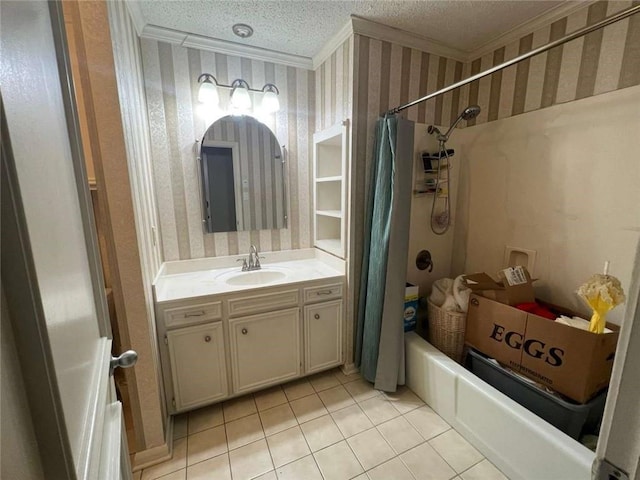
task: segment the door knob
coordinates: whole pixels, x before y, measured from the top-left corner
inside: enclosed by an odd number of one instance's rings
[[[209,343],[211,341],[211,337],[210,335],[206,335],[204,338],[205,342]]]
[[[316,313],[314,316],[315,319],[319,319],[320,317],[320,315]]]
[[[246,335],[248,332],[249,331],[245,328],[244,327],[241,331],[243,335]]]
[[[117,357],[111,357],[109,368],[109,373],[112,377],[115,368],[129,368],[135,365],[137,361],[138,357],[138,353],[132,350],[128,350]]]

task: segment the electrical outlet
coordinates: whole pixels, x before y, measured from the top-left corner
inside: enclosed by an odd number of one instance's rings
[[[519,247],[507,246],[505,248],[503,266],[507,267],[520,265],[526,267],[532,277],[534,272],[536,257],[536,251]]]

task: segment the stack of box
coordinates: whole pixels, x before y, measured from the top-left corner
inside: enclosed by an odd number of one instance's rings
[[[620,328],[612,324],[607,324],[612,333],[597,334],[571,327],[516,308],[514,306],[535,301],[532,279],[524,267],[517,267],[517,273],[507,269],[501,282],[496,282],[488,275],[484,273],[465,276],[466,283],[473,292],[470,298],[465,335],[465,343],[513,370],[568,397],[576,402],[585,403],[608,386]],[[569,310],[546,304],[552,311],[569,316],[577,315]]]

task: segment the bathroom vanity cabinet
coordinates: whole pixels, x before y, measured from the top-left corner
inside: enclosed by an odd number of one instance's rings
[[[210,295],[156,302],[156,316],[160,355],[168,409],[170,413],[178,413],[285,382],[343,364],[344,312],[344,275],[280,285],[245,289]]]

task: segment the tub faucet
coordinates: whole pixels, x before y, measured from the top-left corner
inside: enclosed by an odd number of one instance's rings
[[[251,245],[250,250],[249,257],[248,270],[256,270],[261,269],[259,253],[255,245]]]

